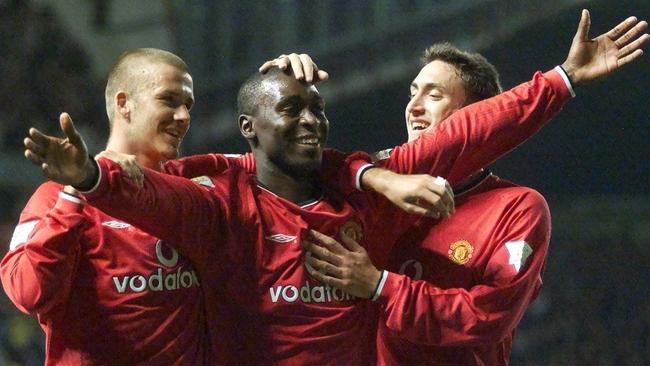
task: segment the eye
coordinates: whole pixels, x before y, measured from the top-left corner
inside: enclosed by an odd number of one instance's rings
[[[427,95],[432,99],[435,100],[439,100],[443,98],[443,95],[438,93],[431,93]]]

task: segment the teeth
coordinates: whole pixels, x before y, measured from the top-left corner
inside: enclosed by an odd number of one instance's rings
[[[426,129],[429,125],[427,123],[419,122],[413,122],[412,124],[412,128],[415,130],[422,130]]]
[[[298,139],[298,143],[303,144],[318,144],[319,140],[318,138],[300,138],[302,139]]]

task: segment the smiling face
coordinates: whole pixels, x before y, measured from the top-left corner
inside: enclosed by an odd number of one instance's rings
[[[129,101],[130,105],[130,119],[126,132],[131,152],[142,155],[151,161],[162,161],[176,158],[179,153],[179,147],[183,138],[189,129],[190,119],[190,111],[194,103],[193,82],[190,75],[174,66],[163,63],[151,63],[144,69],[142,77],[144,82],[133,92]]]
[[[241,123],[242,133],[249,141],[258,161],[268,161],[288,174],[304,176],[310,174],[320,167],[323,150],[328,136],[329,124],[324,112],[324,101],[315,87],[297,80],[293,77],[279,72],[261,81],[258,91],[257,105],[253,112],[248,117],[251,124]]]
[[[408,135],[408,141],[412,141],[442,121],[451,114],[465,105],[468,99],[463,83],[455,66],[440,60],[435,60],[423,67],[410,85],[410,100],[406,107],[405,116]]]

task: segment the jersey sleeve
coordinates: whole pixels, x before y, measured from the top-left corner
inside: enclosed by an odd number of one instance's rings
[[[422,280],[415,281],[406,276],[388,272],[379,297],[382,308],[382,320],[387,328],[402,338],[415,343],[442,346],[466,346],[499,341],[512,332],[522,317],[527,307],[537,295],[542,283],[541,276],[544,268],[550,235],[550,215],[545,200],[535,192],[524,197],[510,217],[483,274],[483,282],[468,290],[461,288],[442,289]]]
[[[206,257],[206,252],[210,250],[215,240],[224,227],[223,217],[227,208],[221,200],[209,189],[184,178],[168,175],[144,168],[144,179],[142,188],[137,187],[123,172],[119,165],[107,159],[101,158],[96,160],[99,167],[99,181],[92,191],[82,193],[92,205],[111,216],[125,221],[168,243],[189,259],[194,262]]]
[[[57,193],[38,190],[23,211],[10,245],[10,249],[0,264],[0,273],[5,291],[17,308],[26,313],[45,313],[55,305],[65,301],[69,294],[81,249],[80,243],[84,235],[86,219],[83,213],[84,202],[80,199],[62,192],[58,194],[58,200],[51,204]]]
[[[171,175],[179,176],[187,178],[192,178],[202,176],[217,176],[234,166],[241,168],[254,175],[255,171],[255,159],[251,153],[247,153],[242,155],[238,154],[217,154],[213,153],[209,154],[196,155],[185,157],[180,159],[167,161],[162,167],[162,172]]]
[[[323,153],[323,158],[320,173],[322,180],[326,186],[346,196],[356,192],[359,185],[359,177],[363,167],[371,166],[371,159],[370,155],[364,152],[346,153],[333,149],[325,149]]]
[[[513,149],[536,133],[544,124],[560,111],[562,107],[571,97],[572,91],[557,69],[545,73],[537,72],[531,80],[494,97],[467,106],[454,113],[444,121],[422,135],[416,140],[394,148],[388,158],[381,161],[381,166],[399,173],[407,174],[422,173],[445,177],[453,186],[479,169],[486,166]]]

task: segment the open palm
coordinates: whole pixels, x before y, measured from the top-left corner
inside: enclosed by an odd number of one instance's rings
[[[643,53],[641,48],[650,38],[649,34],[642,34],[648,25],[645,21],[639,22],[636,17],[630,17],[625,20],[609,31],[593,39],[589,39],[590,15],[587,10],[583,10],[581,19],[567,58],[563,66],[574,83],[588,82],[609,74],[626,64],[631,62],[640,57]]]
[[[25,157],[33,163],[40,166],[45,175],[52,180],[65,185],[79,185],[84,182],[93,168],[89,158],[86,146],[83,140],[76,130],[70,117],[66,112],[60,115],[60,126],[66,137],[62,138],[46,135],[34,128],[29,129],[29,137],[25,138],[24,142],[25,148]]]

